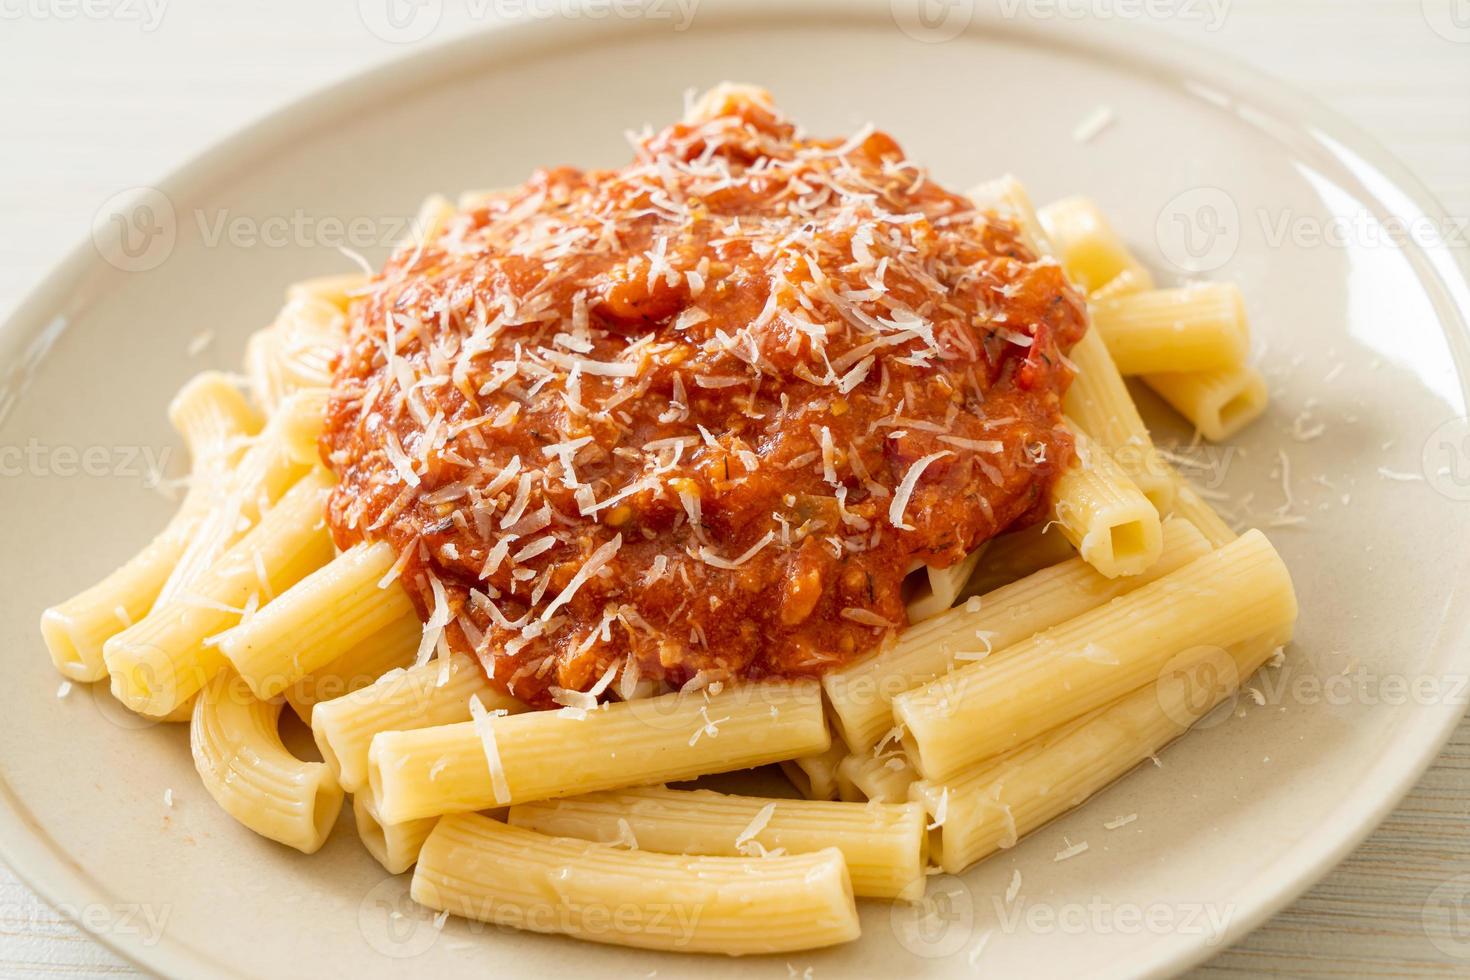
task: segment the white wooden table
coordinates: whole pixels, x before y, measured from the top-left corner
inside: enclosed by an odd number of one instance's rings
[[[388,0],[328,3],[258,0],[248,4],[200,0],[0,0],[0,285],[0,316],[7,315],[29,288],[88,231],[96,207],[120,189],[148,183],[240,126],[314,88],[407,52],[413,45],[387,42],[366,29],[357,12]],[[1360,125],[1405,160],[1462,222],[1470,218],[1470,0],[1155,0],[1153,8],[1175,12],[1145,25],[1229,53],[1315,95]],[[1360,850],[1301,900],[1199,972],[1204,975],[1383,976],[1470,975],[1469,909],[1447,909],[1426,901],[1438,884],[1470,870],[1470,729],[1464,724],[1421,784]],[[0,867],[0,977],[136,977],[137,972],[78,932]],[[498,10],[555,8],[556,3],[504,0],[445,10],[426,44],[486,26]],[[1048,8],[1119,18],[1146,5],[1133,0],[1060,0]],[[1429,938],[1446,934],[1457,914],[1459,947]]]

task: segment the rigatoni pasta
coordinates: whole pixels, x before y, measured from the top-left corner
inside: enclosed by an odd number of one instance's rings
[[[971,552],[966,558],[951,566],[940,568],[931,565],[924,567],[924,588],[921,593],[907,602],[908,622],[917,623],[933,617],[950,608],[960,596],[986,551],[983,546]]]
[[[340,812],[344,793],[323,763],[299,760],[286,749],[276,728],[282,704],[258,700],[238,677],[225,670],[206,686],[194,707],[190,738],[195,767],[212,798],[239,822],[259,834],[306,853],[313,853],[323,845]]]
[[[1107,577],[1138,575],[1156,562],[1162,546],[1160,513],[1110,454],[1085,434],[1078,425],[1070,425],[1077,459],[1059,477],[1053,492],[1053,519],[1061,532],[1087,562]]]
[[[303,389],[325,389],[330,385],[332,360],[346,339],[345,309],[335,304],[334,286],[322,286],[324,295],[315,296],[305,291],[289,299],[273,326],[252,336],[245,351],[246,370],[257,402],[272,411],[293,393]]]
[[[325,400],[321,392],[302,391],[286,399],[269,417],[262,431],[244,449],[237,463],[232,467],[216,499],[190,535],[187,544],[160,591],[160,601],[170,600],[193,589],[195,584],[226,551],[260,520],[262,512],[270,507],[318,463],[313,442],[321,430]]]
[[[1206,438],[1216,442],[1228,440],[1256,419],[1265,411],[1269,398],[1265,378],[1254,367],[1243,366],[1229,369],[1194,373],[1159,373],[1144,375],[1143,381],[1186,419]]]
[[[811,141],[758,88],[723,84],[690,103],[683,124],[636,137],[637,159],[619,171],[548,170],[526,185],[428,201],[382,272],[311,279],[291,287],[276,321],[248,340],[242,377],[206,373],[185,387],[171,413],[193,456],[189,496],[162,535],[112,577],[44,614],[42,630],[59,670],[74,681],[106,678],[123,705],[156,720],[188,719],[196,769],[209,794],[248,830],[310,854],[325,843],[348,791],[362,848],[391,875],[413,870],[412,897],[448,915],[644,949],[733,954],[787,953],[856,939],[855,897],[919,901],[934,862],[954,872],[1074,805],[1183,730],[1292,631],[1296,601],[1281,559],[1257,530],[1239,536],[1163,459],[1121,376],[1135,371],[1209,437],[1224,438],[1264,407],[1264,389],[1244,362],[1245,322],[1238,289],[1226,282],[1160,290],[1090,201],[1072,198],[1037,213],[1015,177],[987,182],[964,198],[940,186],[881,133]],[[725,787],[764,777],[734,771],[779,765],[804,799],[709,792],[706,775]],[[322,762],[296,757],[277,727],[285,705],[310,726]],[[1198,696],[1213,667],[1230,679]]]
[[[243,438],[259,430],[259,416],[233,385],[219,373],[209,372],[196,377],[180,391],[170,406],[169,416],[185,442],[192,459],[189,487],[184,500],[165,528],[133,558],[93,587],[43,612],[40,628],[55,666],[68,679],[81,682],[98,681],[107,675],[102,648],[106,641],[148,614],[227,477]]]
[[[212,640],[240,621],[248,609],[265,602],[332,558],[332,543],[319,517],[331,482],[323,471],[315,470],[300,479],[253,527],[213,563],[188,590],[159,603],[146,618],[108,640],[103,650],[115,697],[134,711],[153,717],[164,717],[195,694],[228,663]]]
[[[977,207],[996,214],[1012,222],[1017,226],[1022,241],[1037,255],[1054,256],[1055,251],[1022,183],[1011,174],[974,186],[967,195]]]
[[[878,653],[825,674],[822,683],[837,731],[850,749],[860,751],[872,747],[895,724],[890,704],[897,695],[929,683],[956,668],[984,660],[988,655],[1082,614],[1172,572],[1210,551],[1200,532],[1184,520],[1173,520],[1164,525],[1160,559],[1139,575],[1109,579],[1079,557],[1070,559],[987,593],[927,623],[909,628],[888,642]]]
[[[409,596],[386,579],[397,558],[386,543],[353,547],[302,578],[251,617],[220,638],[218,648],[261,699],[271,698],[359,645],[380,643],[381,634],[399,635],[419,622]]]
[[[569,837],[670,854],[761,857],[766,855],[810,853],[834,846],[843,854],[856,896],[915,900],[923,894],[928,836],[922,807],[902,799],[883,806],[808,800],[800,801],[733,796],[709,791],[645,787],[518,805],[509,809],[507,823],[555,837]]]
[[[838,764],[847,753],[847,749],[840,738],[834,738],[826,751],[780,762],[780,767],[787,778],[802,796],[809,800],[836,800],[839,795],[837,771]]]
[[[1238,535],[1210,504],[1181,476],[1170,468],[1176,485],[1174,511],[1177,516],[1190,522],[1201,531],[1214,547],[1219,547],[1236,539]]]
[[[375,735],[369,751],[369,780],[379,813],[390,823],[601,790],[687,779],[825,752],[831,741],[822,710],[820,687],[814,682],[770,682],[744,685],[713,695],[675,693],[645,700],[606,704],[589,711],[537,712]]]
[[[1197,645],[1229,646],[1296,618],[1296,599],[1287,570],[1267,540],[1255,530],[1131,594],[894,699],[894,714],[907,731],[903,739],[917,770],[928,780],[948,779],[987,757],[997,755],[1136,688],[1158,673],[1170,657]]]
[[[978,563],[959,598],[964,599],[983,594],[1021,579],[1040,570],[1077,557],[1076,551],[1053,522],[1043,522],[1025,529],[1004,534],[992,540],[987,546],[983,560]]]
[[[408,870],[416,863],[423,844],[439,818],[432,817],[395,824],[384,823],[377,814],[370,794],[353,794],[352,803],[355,825],[360,841],[371,856],[391,874],[400,874]]]
[[[1153,288],[1152,276],[1132,255],[1095,203],[1083,197],[1070,197],[1040,208],[1039,219],[1069,277],[1089,293],[1095,293],[1106,288],[1121,277],[1127,281],[1131,290]]]
[[[460,653],[445,660],[434,660],[407,669],[388,671],[372,684],[315,707],[311,721],[314,739],[327,765],[347,790],[356,794],[367,788],[369,751],[374,736],[382,732],[397,732],[448,725],[472,720],[470,701],[476,698],[486,711],[511,714],[524,711],[526,706],[492,686],[477,661]]]
[[[739,955],[780,953],[826,946],[854,940],[861,933],[848,872],[840,850],[831,848],[804,854],[763,858],[680,856],[616,849],[586,841],[550,837],[473,814],[462,814],[441,818],[422,846],[410,893],[422,905],[462,916],[539,932],[556,932],[591,941],[679,952]]]
[[[901,802],[909,798],[909,788],[918,776],[902,751],[850,753],[838,766],[838,784],[849,788],[843,799],[870,801],[885,804]]]
[[[1202,372],[1228,370],[1242,366],[1248,351],[1249,338],[1244,299],[1234,283],[1204,283],[1173,289],[1130,293],[1092,302],[1090,309],[1095,335],[1103,341],[1120,372],[1131,375],[1165,372]]]
[[[1227,697],[1291,636],[1284,624],[1275,631],[1233,645],[1227,650],[1203,647],[1197,657],[1178,660],[1168,674],[1107,706],[1038,737],[988,765],[982,765],[954,780],[915,782],[911,797],[923,803],[928,813],[942,819],[931,836],[931,855],[945,872],[957,874],[996,850],[1011,847],[1022,837],[1082,802],[1161,750]],[[1221,671],[1220,661],[1228,660],[1231,668]]]
[[[1096,333],[1089,330],[1069,354],[1078,370],[1064,403],[1067,413],[1098,447],[1106,451],[1162,515],[1168,514],[1173,504],[1175,486],[1168,467],[1159,454],[1107,349]]]
[[[284,689],[281,694],[300,719],[311,725],[316,704],[337,699],[373,684],[387,674],[408,668],[416,663],[418,646],[421,641],[422,628],[415,617],[390,621],[383,629],[360,640],[320,668],[305,675]]]

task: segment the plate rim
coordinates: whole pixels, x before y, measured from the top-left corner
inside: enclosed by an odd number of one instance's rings
[[[414,50],[310,91],[236,129],[149,185],[175,200],[187,199],[246,159],[291,141],[292,136],[341,119],[355,109],[473,72],[505,50],[530,59],[618,30],[621,37],[649,30],[647,20],[599,21],[584,17],[507,20]],[[1416,212],[1443,223],[1448,214],[1437,198],[1408,167],[1357,125],[1308,94],[1228,55],[1150,27],[1083,20],[1060,25],[1000,13],[966,0],[971,17],[963,33],[1000,36],[1043,47],[1067,47],[1110,62],[1127,57],[1131,71],[1153,75],[1159,84],[1192,77],[1276,111],[1293,133],[1335,153],[1346,150],[1370,166]],[[1386,787],[1365,805],[1349,795],[1332,810],[1334,830],[1302,842],[1285,872],[1280,864],[1251,878],[1234,892],[1233,905],[1242,910],[1210,945],[1197,936],[1161,936],[1125,971],[1109,968],[1109,975],[1169,976],[1199,964],[1229,948],[1319,881],[1364,841],[1423,777],[1466,713],[1458,705],[1443,703],[1420,707],[1404,724],[1419,747],[1411,765],[1404,765],[1402,740],[1397,755],[1382,755],[1358,783]],[[50,905],[77,908],[90,904],[116,904],[106,890],[54,841],[0,772],[0,855],[18,879]],[[68,308],[67,300],[103,260],[91,241],[85,238],[28,292],[0,327],[0,351],[34,352]],[[1406,246],[1428,262],[1415,278],[1436,280],[1460,322],[1453,323],[1437,303],[1439,327],[1448,340],[1462,399],[1470,399],[1470,258],[1439,242],[1428,246],[1414,240]],[[137,967],[167,975],[248,976],[189,941],[164,934],[156,941],[92,928],[67,913],[84,934]],[[700,23],[832,23],[834,10],[818,0],[700,0]],[[841,20],[854,25],[887,17],[892,26],[897,11],[922,0],[847,0]],[[1432,647],[1439,661],[1470,668],[1470,636],[1438,635]],[[17,400],[25,394],[29,356],[19,359],[18,378],[8,394]],[[1382,204],[1383,194],[1363,188],[1370,200]]]

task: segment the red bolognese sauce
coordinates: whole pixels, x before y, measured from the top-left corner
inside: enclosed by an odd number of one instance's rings
[[[496,682],[531,704],[577,703],[605,691],[631,694],[641,679],[673,687],[744,678],[815,675],[866,653],[906,620],[901,583],[915,565],[950,566],[993,535],[1042,517],[1051,483],[1072,454],[1059,409],[1071,376],[1063,355],[1086,329],[1085,305],[1056,264],[1027,252],[1014,227],[933,182],[888,136],[867,128],[845,139],[811,139],[780,114],[762,91],[722,87],[704,98],[681,123],[632,137],[634,160],[620,170],[551,169],[455,214],[425,243],[398,251],[351,310],[351,341],[339,360],[321,450],[339,479],[328,513],[338,545],[388,540],[434,645],[475,653]]]

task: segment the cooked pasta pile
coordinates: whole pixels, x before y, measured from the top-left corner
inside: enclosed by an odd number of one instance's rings
[[[468,194],[457,209],[436,198],[382,273],[302,281],[246,352],[247,391],[219,372],[189,380],[169,409],[193,459],[188,494],[173,519],[131,562],[43,615],[41,630],[56,666],[69,680],[101,684],[142,716],[189,723],[194,762],[208,793],[245,828],[308,854],[323,846],[348,796],[363,847],[426,906],[466,917],[636,947],[738,955],[815,948],[858,938],[857,898],[915,902],[934,868],[957,874],[1079,804],[1187,731],[1290,640],[1298,609],[1288,569],[1259,530],[1235,533],[1154,447],[1123,377],[1139,377],[1209,440],[1227,440],[1266,409],[1240,290],[1226,282],[1160,289],[1090,201],[1074,197],[1035,211],[1013,177],[950,195],[871,129],[844,141],[807,140],[759,90],[723,85],[692,105],[684,123],[635,138],[636,161],[622,172],[547,171],[515,191]],[[799,797],[753,798],[669,785],[733,770],[780,765]],[[310,726],[322,759],[297,758],[278,733],[286,709]]]

